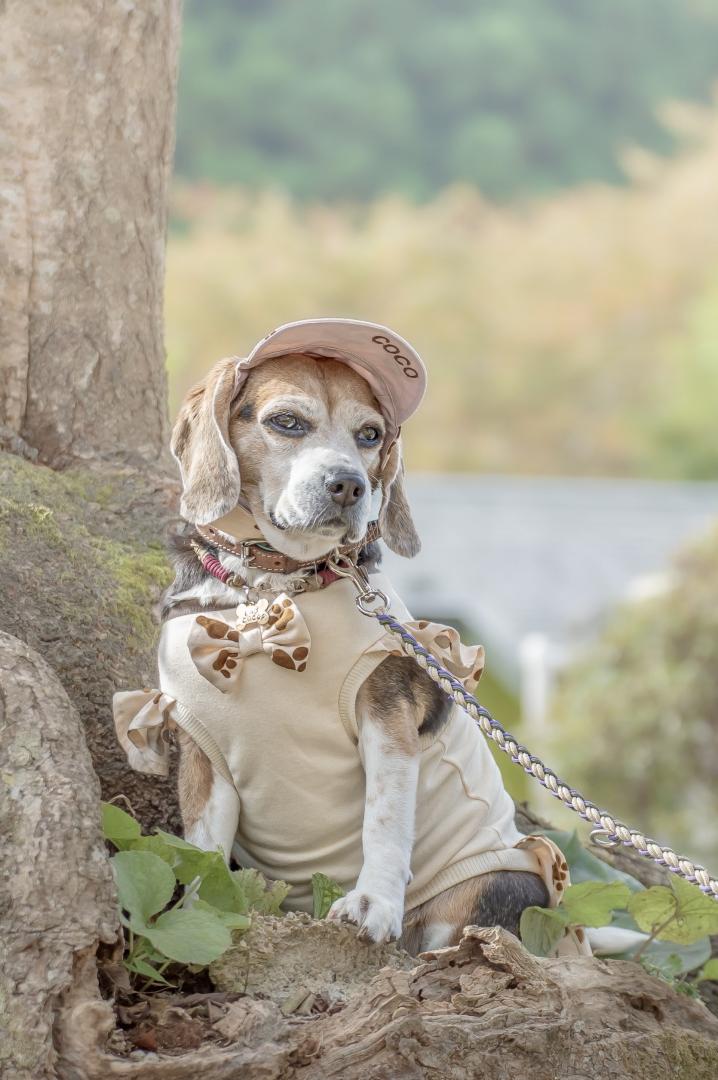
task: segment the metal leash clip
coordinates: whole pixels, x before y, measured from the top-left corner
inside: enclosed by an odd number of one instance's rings
[[[389,607],[389,600],[385,593],[380,590],[372,588],[370,579],[366,570],[352,562],[348,557],[337,552],[335,556],[327,560],[326,566],[338,576],[352,580],[358,591],[355,601],[357,607],[361,613],[368,616],[385,613]]]
[[[611,836],[611,835],[605,828],[597,828],[590,831],[590,840],[596,846],[608,849],[620,846],[620,840]]]

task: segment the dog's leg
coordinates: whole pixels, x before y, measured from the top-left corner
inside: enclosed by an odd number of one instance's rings
[[[362,838],[364,861],[355,888],[332,905],[328,918],[349,921],[359,926],[361,936],[377,942],[398,938],[401,933],[405,891],[410,876],[410,863],[413,839],[418,768],[418,735],[415,703],[411,698],[400,696],[388,701],[385,695],[372,694],[368,679],[357,698],[360,744],[366,777],[366,796]]]
[[[501,926],[518,936],[521,913],[530,905],[545,906],[548,902],[548,892],[544,883],[538,875],[522,871],[495,871],[468,880],[446,890],[408,913],[405,920],[401,943],[408,952],[415,954],[458,944],[465,925]]]
[[[214,769],[207,756],[187,733],[180,730],[176,733],[181,752],[180,757],[178,783],[179,805],[183,823],[185,839],[203,850],[215,851],[220,847],[228,863],[239,820],[239,797],[234,787]]]

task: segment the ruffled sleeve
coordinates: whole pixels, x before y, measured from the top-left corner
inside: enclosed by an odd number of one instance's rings
[[[177,700],[158,690],[146,689],[116,693],[113,698],[114,722],[118,739],[127,756],[130,766],[140,772],[166,777],[169,772],[169,734],[176,727],[173,715]]]
[[[484,669],[485,655],[483,646],[479,645],[469,646],[462,643],[458,631],[452,627],[423,620],[403,623],[419,643],[439,661],[469,691],[476,685]],[[392,633],[389,632],[378,642],[376,648],[384,650],[391,655],[404,656],[397,639]]]

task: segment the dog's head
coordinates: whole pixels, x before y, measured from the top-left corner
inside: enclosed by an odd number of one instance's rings
[[[400,440],[387,438],[387,423],[367,381],[341,361],[296,354],[267,360],[248,373],[237,394],[237,359],[222,360],[186,396],[172,434],[172,451],[179,463],[183,481],[182,514],[190,522],[205,524],[216,520],[235,508],[241,492],[266,540],[278,550],[295,557],[319,558],[341,543],[355,543],[363,537],[370,521],[375,491],[381,490],[379,520],[384,540],[393,551],[410,558],[420,546],[404,491]]]

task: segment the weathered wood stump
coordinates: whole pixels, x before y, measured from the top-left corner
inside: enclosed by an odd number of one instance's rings
[[[91,763],[79,717],[55,674],[38,654],[13,637],[0,632],[0,860],[0,906],[3,926],[0,942],[0,1075],[6,1080],[39,1080],[55,1076],[66,1028],[66,1011],[73,1001],[89,1002],[112,1023],[111,1009],[99,997],[95,961],[98,944],[117,941],[119,924],[112,876],[100,830],[99,785]]]

